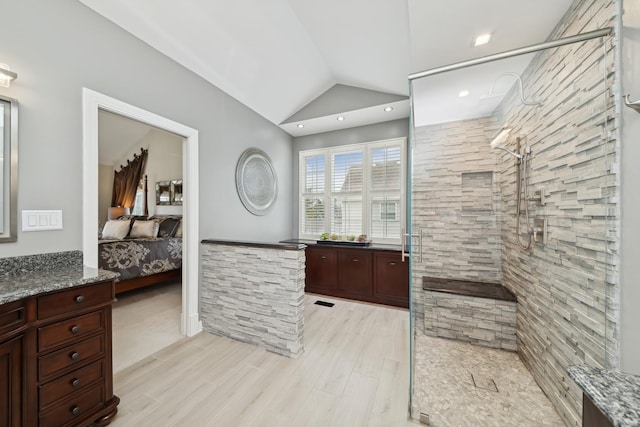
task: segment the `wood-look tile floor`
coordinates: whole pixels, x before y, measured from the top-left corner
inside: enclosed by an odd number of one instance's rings
[[[117,298],[117,302],[113,306],[113,367],[114,373],[118,372],[170,345],[183,338],[180,328],[181,298],[181,282],[180,279],[120,294]]]
[[[119,412],[112,425],[117,427],[132,426],[262,426],[416,426],[408,417],[409,387],[409,311],[307,294],[305,301],[305,352],[295,360],[268,352],[255,346],[206,333],[183,339],[119,372],[114,375],[115,392],[121,399]],[[312,304],[318,299],[335,302],[332,308]]]

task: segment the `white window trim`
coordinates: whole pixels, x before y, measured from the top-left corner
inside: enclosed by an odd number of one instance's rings
[[[363,230],[366,234],[370,234],[371,226],[371,216],[370,207],[373,193],[370,189],[370,163],[371,151],[376,148],[380,148],[392,144],[399,144],[401,151],[401,172],[400,205],[398,214],[400,218],[400,234],[406,227],[406,204],[407,138],[396,138],[317,149],[299,151],[298,212],[299,226],[298,235],[300,239],[306,239],[315,240],[319,238],[319,234],[307,234],[303,233],[304,225],[304,211],[302,207],[302,202],[305,197],[322,197],[324,204],[324,232],[331,232],[331,217],[330,213],[332,190],[332,172],[331,155],[358,150],[363,150],[363,188],[362,192]],[[306,175],[305,158],[324,155],[325,174],[324,179],[324,193],[303,192],[306,182]],[[396,239],[375,238],[375,243],[400,244],[401,236]]]

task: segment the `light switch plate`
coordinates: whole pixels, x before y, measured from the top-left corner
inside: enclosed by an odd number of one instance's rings
[[[22,231],[28,232],[35,231],[42,231],[59,230],[63,229],[62,210],[22,210]]]

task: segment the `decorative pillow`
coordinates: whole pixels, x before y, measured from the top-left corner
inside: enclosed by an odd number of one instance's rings
[[[102,239],[107,240],[119,240],[125,238],[129,232],[130,225],[128,221],[112,220],[108,220],[105,224],[102,233]]]
[[[160,222],[158,234],[159,237],[174,237],[180,222],[179,218],[166,218]]]
[[[135,220],[128,237],[135,238],[153,238],[157,237],[158,233],[159,225],[157,221],[151,220],[146,221],[144,220]]]
[[[183,237],[183,219],[180,219],[178,226],[174,234],[174,237],[181,238]]]

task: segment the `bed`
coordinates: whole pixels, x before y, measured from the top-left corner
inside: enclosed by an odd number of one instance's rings
[[[115,221],[114,225],[127,230],[126,235],[108,232],[98,243],[99,267],[103,269],[119,273],[115,286],[116,294],[181,277],[182,267],[182,236],[179,230],[180,219],[172,218],[136,218],[122,217]],[[149,223],[157,223],[156,231],[147,234],[136,232],[137,224],[150,225]],[[161,229],[162,224],[166,224],[165,231]]]

